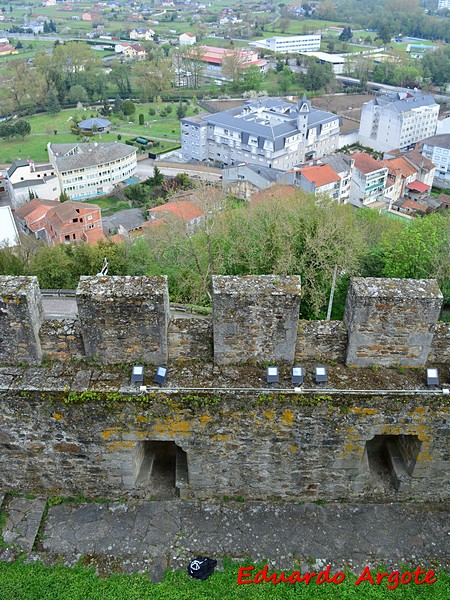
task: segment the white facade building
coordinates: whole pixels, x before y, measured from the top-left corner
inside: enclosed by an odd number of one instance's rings
[[[134,175],[137,167],[136,148],[119,142],[95,143],[55,144],[49,143],[47,147],[50,161],[54,167],[59,179],[61,188],[74,200],[110,193],[116,185]]]
[[[196,43],[196,36],[193,34],[188,32],[186,33],[182,33],[179,37],[179,42],[180,46],[185,45],[195,45]]]
[[[435,177],[447,183],[450,182],[450,134],[441,134],[423,140],[422,145],[421,154],[436,165]]]
[[[411,147],[417,142],[433,135],[436,130],[439,110],[439,106],[431,95],[427,95],[420,92],[407,92],[388,94],[378,97],[364,104],[362,110],[361,119],[358,137],[361,144],[382,152],[395,148],[406,148]]]
[[[250,45],[270,50],[279,53],[290,53],[311,52],[320,50],[321,38],[321,34],[309,34],[311,35],[288,36],[279,36],[251,42]]]
[[[12,207],[16,209],[28,202],[30,198],[35,197],[58,201],[61,190],[57,174],[52,164],[34,166],[34,161],[22,160],[18,160],[13,163],[6,173],[6,184],[11,200]]]
[[[247,163],[284,170],[288,170],[307,160],[321,157],[334,152],[338,146],[340,126],[340,117],[331,113],[311,108],[310,102],[305,97],[295,105],[277,98],[255,101],[247,101],[241,107],[201,117],[181,119],[182,155],[187,160],[207,160],[229,166],[242,163]]]
[[[450,0],[438,0],[438,10],[446,10],[450,9]]]
[[[367,153],[354,153],[351,156],[354,161],[350,189],[350,202],[357,207],[362,207],[377,201],[383,201],[388,172],[388,168],[379,163]]]

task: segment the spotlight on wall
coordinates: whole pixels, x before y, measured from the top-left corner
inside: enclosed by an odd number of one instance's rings
[[[162,385],[164,384],[167,376],[167,368],[162,366],[158,366],[155,374],[154,379],[153,381],[161,386]]]
[[[142,366],[136,365],[132,367],[131,381],[132,383],[137,384],[142,384],[144,379],[144,367]]]
[[[430,386],[437,385],[439,384],[438,375],[438,370],[435,368],[427,368],[427,385]]]
[[[303,384],[304,380],[304,372],[303,367],[298,366],[294,366],[292,369],[292,383],[295,384]]]
[[[274,366],[269,366],[267,369],[267,383],[278,383],[279,381],[278,367]]]
[[[327,382],[327,375],[326,368],[323,366],[318,366],[316,367],[315,368],[315,379],[316,383],[322,383]]]

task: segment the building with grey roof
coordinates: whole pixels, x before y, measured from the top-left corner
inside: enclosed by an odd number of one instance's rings
[[[243,163],[250,163],[282,170],[288,170],[308,159],[319,158],[336,150],[338,146],[340,126],[340,117],[331,113],[312,108],[309,101],[304,97],[296,105],[277,98],[255,101],[247,101],[240,107],[209,115],[199,119],[186,118],[181,120],[182,146],[183,157],[187,160],[197,160],[214,162],[227,166]]]
[[[102,132],[108,129],[111,124],[111,122],[107,119],[96,117],[94,117],[89,119],[81,121],[77,123],[78,127],[82,129],[87,131],[91,131],[95,130],[99,132]]]
[[[61,192],[59,181],[53,165],[49,164],[36,165],[32,160],[24,160],[18,159],[7,169],[5,182],[11,199],[12,208],[16,209],[29,201],[31,197],[36,197],[51,200],[58,200]]]
[[[76,142],[72,144],[55,144],[49,143],[47,147],[50,161],[54,167],[59,179],[61,188],[74,200],[110,193],[116,185],[134,175],[137,167],[136,148],[118,142],[94,143],[80,143]]]
[[[103,229],[105,233],[109,234],[117,232],[123,234],[127,234],[127,233],[141,228],[146,219],[144,217],[141,210],[138,208],[131,208],[120,211],[102,219],[103,223]]]
[[[223,186],[226,191],[236,197],[249,200],[253,193],[271,187],[277,183],[290,184],[294,184],[294,173],[254,164],[242,164],[237,165],[226,168],[223,172]]]
[[[439,106],[432,96],[419,91],[408,91],[385,94],[364,104],[362,109],[360,126],[358,135],[360,143],[377,151],[387,151],[394,148],[409,149],[417,142],[435,134],[438,120]]]
[[[424,139],[421,144],[421,154],[430,160],[436,165],[436,172],[435,176],[437,180],[437,184],[441,183],[447,185],[450,181],[450,134],[440,134]]]

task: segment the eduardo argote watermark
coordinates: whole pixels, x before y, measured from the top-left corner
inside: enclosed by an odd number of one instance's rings
[[[345,572],[339,571],[333,574],[330,565],[318,573],[312,572],[307,572],[303,574],[299,571],[294,571],[287,575],[283,570],[280,574],[274,573],[269,573],[269,568],[267,564],[260,570],[255,572],[256,567],[251,565],[240,567],[238,573],[237,584],[242,585],[268,583],[276,584],[285,583],[293,585],[299,583],[308,585],[312,582],[319,585],[326,584],[330,584],[339,585],[345,581],[346,577]],[[396,589],[399,585],[403,585],[414,584],[412,585],[434,584],[437,580],[435,571],[422,569],[419,565],[414,571],[402,571],[394,570],[389,572],[375,571],[366,566],[354,582],[354,585],[359,585],[365,582],[371,585],[383,585],[390,589]]]

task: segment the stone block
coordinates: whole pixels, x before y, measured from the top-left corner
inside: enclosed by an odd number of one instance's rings
[[[435,280],[390,279],[372,278],[352,278],[350,284],[346,302],[344,321],[348,331],[347,364],[357,366],[383,365],[388,366],[425,366],[429,355],[435,327],[443,301],[443,297]]]
[[[229,276],[213,276],[213,317],[214,361],[219,364],[236,364],[250,361],[284,363],[293,364],[295,355],[300,304],[301,285],[299,276],[282,276],[268,275],[239,277]]]
[[[167,283],[167,277],[94,276],[96,277],[81,277],[76,293],[76,297],[83,339],[87,358],[92,360],[95,356],[101,363],[130,363],[141,362],[153,364],[167,363],[168,353],[167,333],[169,318],[169,307]]]
[[[40,291],[37,278],[31,277],[0,276],[0,362],[8,364],[15,364],[19,362],[36,363],[42,360],[42,351],[39,336],[39,330],[43,321],[43,311]]]

